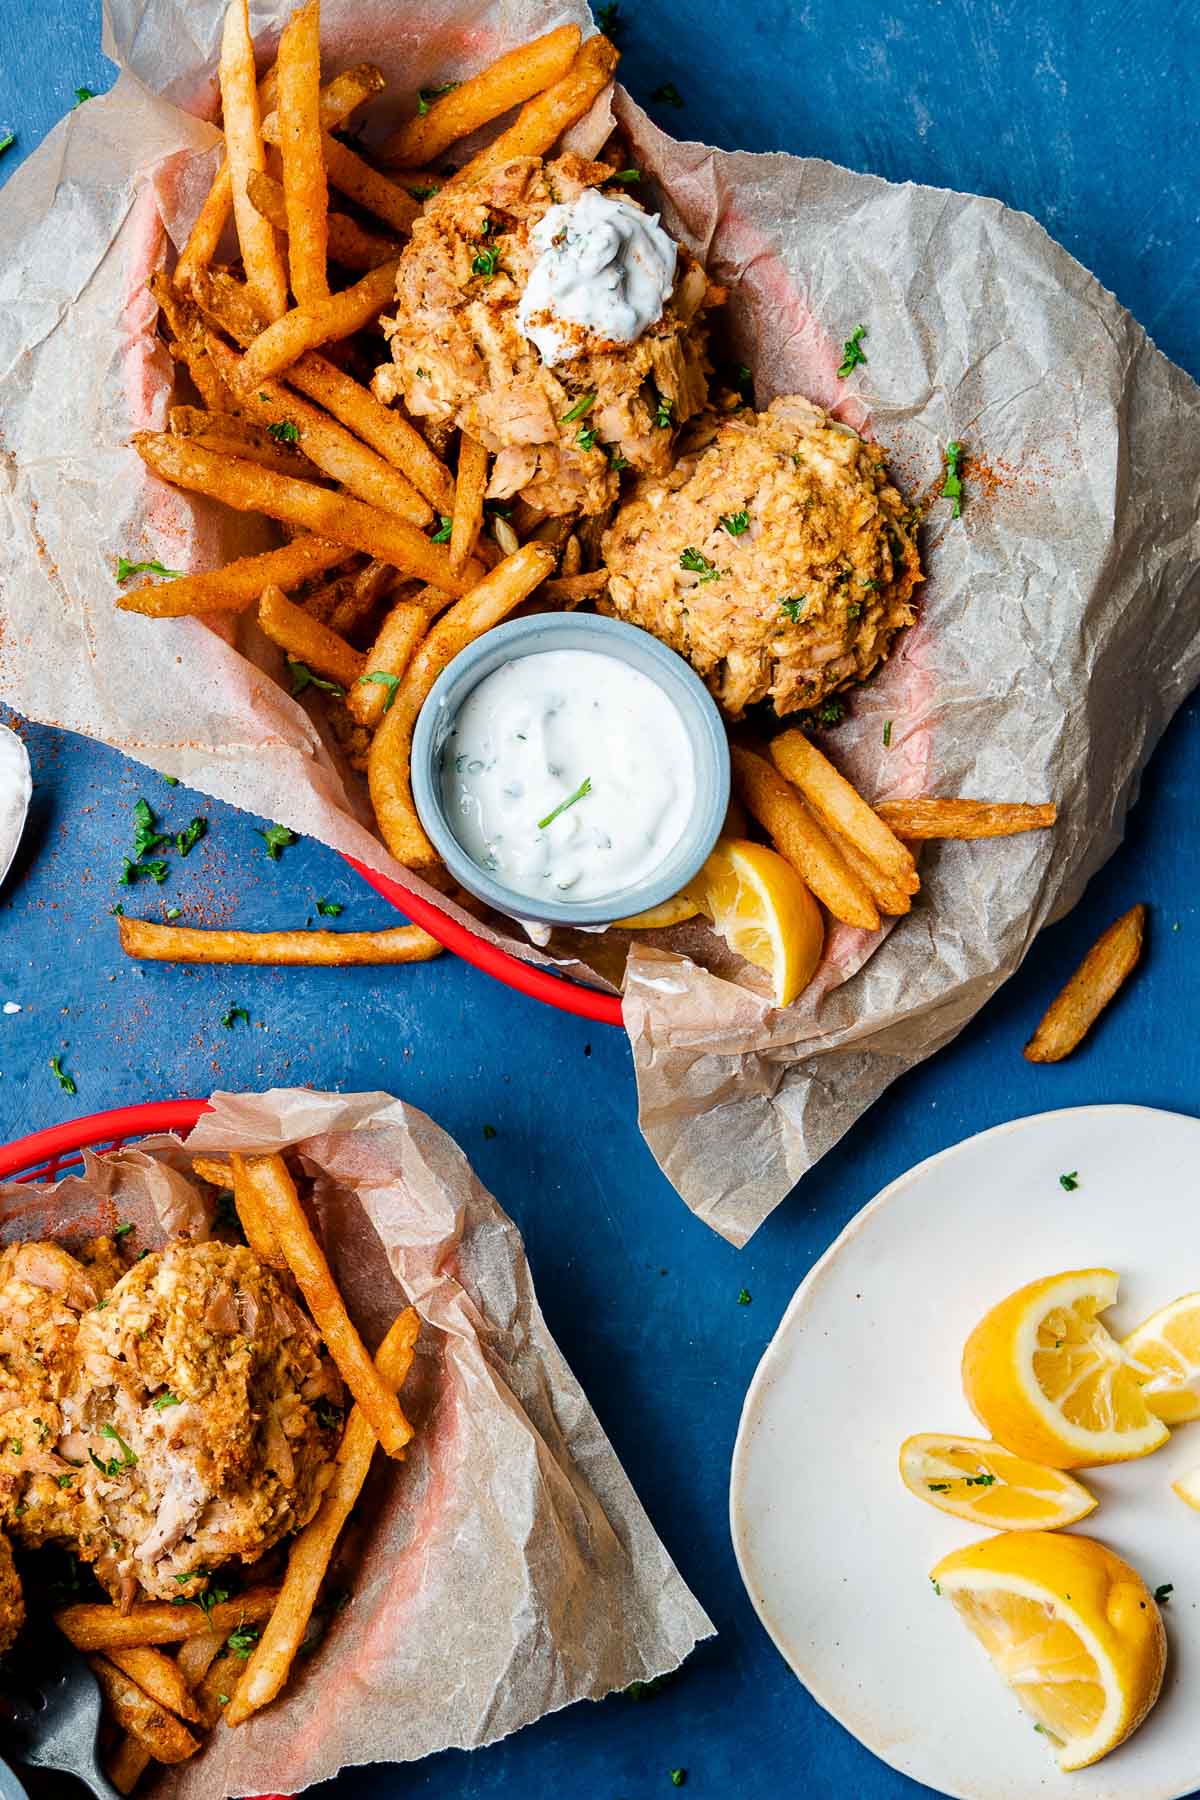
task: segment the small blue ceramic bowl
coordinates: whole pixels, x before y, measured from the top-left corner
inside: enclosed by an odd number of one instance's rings
[[[729,800],[730,766],[726,733],[718,708],[702,681],[680,656],[642,629],[596,614],[541,614],[510,621],[488,631],[459,654],[438,677],[418,717],[414,735],[411,770],[413,795],[421,824],[452,875],[466,889],[506,916],[553,926],[603,925],[645,910],[673,896],[695,875],[710,853],[723,825]],[[654,876],[598,900],[569,902],[537,898],[512,890],[478,865],[460,844],[445,813],[440,781],[442,749],[461,706],[475,686],[503,665],[530,654],[564,650],[587,651],[618,658],[656,683],[675,705],[690,739],[694,760],[696,798],[692,817],[678,841]]]

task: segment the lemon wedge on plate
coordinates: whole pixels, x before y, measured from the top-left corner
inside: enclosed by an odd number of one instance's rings
[[[1200,1293],[1190,1293],[1160,1309],[1123,1340],[1122,1348],[1141,1386],[1143,1400],[1154,1415],[1172,1426],[1200,1418]]]
[[[792,865],[770,847],[744,840],[722,837],[685,892],[735,952],[770,975],[774,1004],[786,1007],[810,981],[821,958],[825,929],[818,904]]]
[[[1192,1470],[1172,1483],[1172,1488],[1178,1497],[1195,1510],[1200,1511],[1200,1468]]]
[[[907,1438],[900,1450],[900,1475],[907,1489],[920,1499],[970,1523],[1000,1531],[1056,1529],[1077,1522],[1093,1510],[1098,1503],[1082,1484],[1063,1472],[1015,1456],[996,1443],[964,1436],[920,1434]]]
[[[969,1405],[997,1442],[1017,1455],[1055,1468],[1066,1469],[1126,1461],[1150,1453],[1168,1438],[1167,1426],[1149,1410],[1136,1374],[1121,1347],[1097,1317],[1116,1301],[1119,1277],[1110,1270],[1096,1269],[1056,1274],[1028,1284],[995,1306],[974,1329],[963,1352],[963,1387]]]
[[[1158,1698],[1166,1660],[1166,1638],[1158,1606],[1138,1573],[1096,1540],[1065,1533],[1015,1532],[990,1538],[948,1555],[931,1572],[931,1581],[951,1602],[1038,1727],[1052,1742],[1063,1770],[1082,1769],[1109,1753],[1138,1727]]]

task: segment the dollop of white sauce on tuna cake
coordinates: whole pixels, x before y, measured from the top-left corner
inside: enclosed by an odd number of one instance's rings
[[[536,345],[544,363],[552,366],[580,352],[577,334],[563,327],[579,327],[601,340],[631,343],[661,317],[675,280],[677,247],[657,219],[625,199],[611,199],[590,188],[571,203],[551,206],[530,235],[539,252],[517,310],[517,328]]]

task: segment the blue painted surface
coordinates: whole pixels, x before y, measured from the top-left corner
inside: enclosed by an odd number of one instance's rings
[[[345,902],[344,924],[383,923],[389,915],[330,854],[304,843],[271,864],[250,820],[164,784],[110,753],[38,728],[27,731],[38,787],[29,854],[0,902],[0,995],[25,1009],[0,1021],[0,1141],[67,1116],[139,1098],[290,1081],[389,1089],[428,1109],[461,1143],[524,1232],[548,1318],[668,1545],[720,1631],[651,1702],[578,1706],[484,1752],[347,1776],[321,1794],[506,1800],[571,1792],[608,1800],[667,1794],[671,1768],[686,1767],[689,1795],[756,1800],[792,1793],[895,1799],[923,1791],[877,1763],[805,1696],[760,1631],[738,1583],[726,1526],[726,1473],[743,1391],[796,1283],[858,1206],[913,1162],[982,1127],[1050,1107],[1116,1099],[1197,1111],[1200,857],[1194,824],[1200,777],[1200,721],[1191,702],[1154,760],[1125,844],[1069,920],[1042,935],[1022,971],[953,1047],[893,1089],[738,1256],[691,1219],[655,1169],[636,1132],[629,1058],[620,1034],[545,1011],[450,960],[388,974],[136,969],[119,958],[109,912],[138,794],[179,822],[205,812],[211,834],[153,899],[255,925],[303,923],[319,895]],[[991,193],[1034,214],[1120,296],[1168,353],[1200,375],[1200,276],[1191,86],[1182,47],[1194,39],[1196,5],[1153,0],[992,4],[849,0],[706,0],[703,36],[690,0],[626,0],[626,81],[641,98],[670,79],[686,104],[654,108],[668,128],[731,145],[820,153],[859,169]],[[0,174],[34,145],[84,85],[102,90],[112,77],[99,52],[98,0],[63,0],[32,23],[24,0],[0,0],[0,127],[19,131]],[[1020,1046],[1066,969],[1113,915],[1138,898],[1154,908],[1148,966],[1087,1047],[1064,1067],[1033,1069]],[[59,1050],[79,1083],[75,1100],[59,1093],[46,1063]],[[230,1003],[247,1007],[253,1023],[223,1030],[219,1017]],[[892,1600],[864,1594],[865,1611]]]

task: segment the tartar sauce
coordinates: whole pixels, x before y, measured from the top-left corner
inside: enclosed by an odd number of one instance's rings
[[[452,830],[474,862],[517,893],[555,901],[591,901],[618,894],[659,868],[682,835],[695,804],[695,780],[688,734],[675,703],[653,680],[615,657],[591,651],[560,650],[530,654],[502,665],[473,689],[456,716],[441,753],[442,798]]]
[[[634,342],[661,316],[674,284],[677,248],[654,216],[623,199],[610,199],[589,188],[572,203],[553,205],[533,229],[531,237],[540,254],[531,271],[517,311],[518,329],[535,344],[545,364],[554,365],[580,352],[577,327],[606,341]]]

